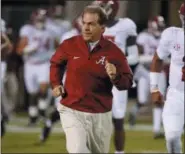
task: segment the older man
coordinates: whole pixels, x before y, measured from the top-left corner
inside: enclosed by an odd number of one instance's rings
[[[82,35],[76,36],[66,40],[61,44],[51,59],[50,76],[50,80],[53,90],[53,95],[57,97],[61,95],[64,97],[58,107],[58,111],[60,112],[60,117],[66,137],[67,152],[72,153],[108,153],[112,129],[112,116],[111,112],[112,106],[112,88],[114,84],[119,90],[124,90],[129,89],[132,85],[133,76],[128,64],[126,58],[120,49],[113,43],[103,38],[102,35],[105,30],[105,24],[107,20],[107,17],[104,11],[98,6],[89,6],[84,9],[82,16]],[[66,67],[66,80],[64,86],[62,84],[62,79],[65,65]]]

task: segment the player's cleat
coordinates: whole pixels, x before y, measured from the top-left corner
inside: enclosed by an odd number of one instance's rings
[[[154,133],[154,139],[163,139],[165,137],[164,134],[165,133],[160,133],[162,132],[158,133]]]
[[[5,124],[4,120],[1,120],[1,137],[3,137],[5,133]]]
[[[51,127],[44,126],[43,131],[42,129],[42,133],[40,137],[40,142],[43,143],[47,140],[51,131]]]

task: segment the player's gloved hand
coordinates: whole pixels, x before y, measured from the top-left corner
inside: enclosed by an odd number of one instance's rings
[[[61,85],[57,85],[59,86],[54,87],[52,91],[53,96],[55,97],[59,97],[60,96],[65,97],[66,95],[66,93],[63,86]]]
[[[182,81],[185,81],[185,64],[184,65],[182,68]],[[183,62],[185,63],[185,56],[183,58]]]
[[[111,80],[114,80],[116,77],[117,69],[116,71],[116,66],[115,65],[110,63],[106,60],[105,63],[105,68],[108,75]]]
[[[152,97],[152,102],[155,104],[163,104],[164,103],[163,100],[163,95],[159,92],[161,91],[156,91],[151,93]]]

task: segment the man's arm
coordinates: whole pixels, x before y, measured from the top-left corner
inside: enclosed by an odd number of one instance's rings
[[[145,33],[143,32],[142,32],[138,35],[137,40],[137,44],[139,51],[139,63],[143,64],[148,63],[146,64],[151,63],[152,59],[153,59],[153,55],[145,55],[144,52],[144,47],[147,42],[147,39],[149,38],[147,38]]]
[[[169,47],[171,42],[170,39],[170,29],[166,29],[162,34],[161,39],[159,43],[159,45],[155,54],[152,61],[150,75],[150,90],[152,94],[152,101],[155,103],[161,103],[163,101],[162,96],[159,90],[158,83],[159,85],[160,73],[162,71],[163,65],[163,60],[167,59],[170,54]]]
[[[171,30],[173,29],[169,28],[165,30],[164,30],[161,36],[161,37],[158,48],[157,49],[152,61],[151,67],[150,78],[151,92],[154,91],[158,90],[158,79],[160,78],[159,75],[161,74],[158,74],[162,71],[163,65],[163,60],[165,60],[169,57],[170,53],[169,47],[171,44]]]
[[[159,81],[158,83],[158,81],[160,77],[160,72],[162,71],[163,67],[163,60],[160,59],[157,53],[158,52],[155,52],[152,62],[151,66],[150,75],[150,82],[151,92],[159,91],[158,86]]]
[[[111,65],[114,65],[116,69],[115,73],[115,77],[114,77],[111,79],[112,83],[116,86],[118,90],[126,90],[130,88],[131,88],[133,79],[133,75],[131,70],[128,64],[127,60],[125,56],[121,51],[122,50],[120,50],[117,55],[117,61],[115,65],[113,64]]]
[[[130,65],[134,65],[138,63],[139,61],[139,55],[138,46],[136,44],[136,37],[138,36],[134,35],[130,35],[127,39],[127,44],[126,42],[127,48],[127,54],[128,52],[127,60],[129,64]]]
[[[6,34],[4,33],[2,33],[1,36],[1,42],[2,40],[3,44],[1,44],[1,51],[3,52],[5,50],[9,52],[11,52],[13,48],[13,46],[10,40]]]
[[[50,83],[52,87],[53,91],[54,94],[55,92],[54,96],[57,96],[58,92],[59,91],[61,94],[64,93],[64,90],[62,86],[62,81],[63,75],[65,70],[65,66],[66,66],[68,60],[68,56],[66,52],[65,52],[67,49],[67,45],[68,43],[64,41],[58,48],[55,53],[52,57],[50,61]],[[56,90],[57,88],[58,90]],[[61,88],[62,87],[62,90]]]
[[[127,56],[127,60],[129,65],[136,65],[139,61],[139,54],[138,47],[136,43],[137,37],[137,27],[135,23],[135,22],[130,19],[127,19],[128,27],[126,35],[127,35],[126,40],[126,46]]]

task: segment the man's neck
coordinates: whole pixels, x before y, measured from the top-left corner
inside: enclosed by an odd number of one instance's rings
[[[93,41],[87,42],[90,44],[95,44],[99,42],[99,40],[95,40],[97,41]]]
[[[93,42],[88,42],[88,44],[91,52],[98,43],[100,41],[98,40]]]

